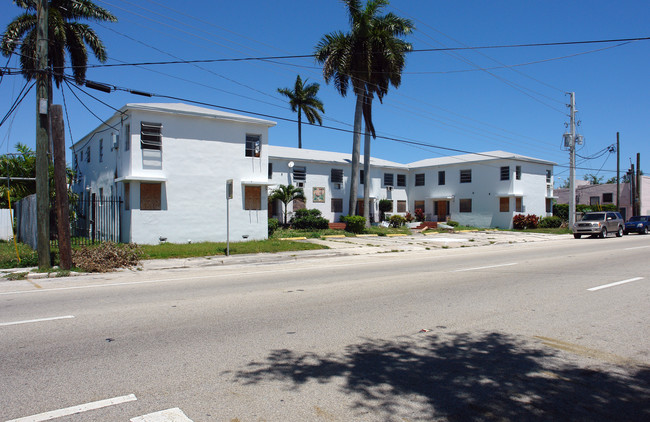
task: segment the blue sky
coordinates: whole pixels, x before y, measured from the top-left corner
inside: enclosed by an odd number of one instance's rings
[[[586,140],[579,150],[577,178],[589,172],[607,179],[615,175],[616,153],[600,153],[616,142],[616,133],[620,131],[622,171],[641,153],[642,169],[649,175],[650,87],[647,74],[650,67],[650,40],[634,42],[409,53],[400,88],[390,90],[383,103],[374,102],[373,117],[378,135],[424,143],[432,147],[417,147],[381,138],[372,142],[372,156],[403,163],[457,153],[434,147],[438,146],[472,152],[499,150],[555,161],[556,180],[568,177],[568,152],[561,145],[568,120],[568,92],[575,91],[580,132]],[[186,3],[164,0],[99,0],[95,2],[114,13],[119,23],[91,23],[107,47],[109,58],[106,64],[296,55],[311,54],[322,35],[337,30],[347,31],[348,22],[343,3],[336,0],[298,2],[289,0],[221,2],[199,0]],[[650,8],[646,0],[614,2],[597,0],[555,1],[431,1],[393,0],[386,10],[411,19],[417,29],[407,38],[416,50],[447,47],[486,46],[649,37]],[[323,81],[321,69],[311,58],[283,60],[89,68],[87,79],[127,88],[289,119],[297,119],[276,89],[293,86],[297,74],[321,85],[319,96],[325,106],[324,124],[351,130],[355,102],[351,92],[344,98]],[[76,90],[64,89],[70,124],[68,146],[102,123],[84,107],[103,119],[128,102],[166,102],[175,100],[142,97],[118,91],[109,94],[83,88],[96,99]],[[34,147],[34,94],[33,90],[0,128],[0,153],[12,152],[17,141]],[[350,152],[352,134],[303,125],[303,148]],[[0,117],[4,117],[26,82],[22,76],[5,75],[0,84]],[[272,145],[297,146],[297,124],[269,117],[279,123],[268,133]],[[4,28],[22,10],[6,0],[0,4],[0,28]],[[60,91],[55,93],[55,104],[64,102]],[[19,62],[14,56],[7,67],[16,68]],[[1,57],[0,67],[8,60]]]

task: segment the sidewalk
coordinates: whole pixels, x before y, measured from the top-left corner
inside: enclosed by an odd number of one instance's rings
[[[564,235],[495,231],[478,231],[447,233],[414,234],[406,236],[379,236],[333,237],[322,239],[306,239],[298,241],[321,244],[329,249],[234,255],[228,256],[220,255],[205,257],[182,258],[143,260],[138,268],[143,271],[150,271],[230,265],[261,265],[303,259],[363,255],[382,253],[417,251],[434,251],[438,249],[462,248],[558,240],[572,240],[572,235]],[[10,274],[25,273],[24,278],[32,279],[53,278],[58,277],[57,272],[45,273],[37,272],[37,268],[0,269],[0,277]],[[68,276],[88,275],[88,273],[71,272]]]

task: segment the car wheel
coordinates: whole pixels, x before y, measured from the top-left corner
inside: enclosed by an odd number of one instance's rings
[[[645,226],[644,225],[643,234],[648,234],[648,228],[649,227]]]
[[[616,234],[617,237],[622,237],[623,235],[623,231],[622,227],[619,226],[619,227]]]
[[[601,238],[606,238],[607,236],[607,229],[604,227],[601,232],[600,235]]]
[[[575,234],[573,235],[575,239],[579,239],[581,238],[581,234]]]

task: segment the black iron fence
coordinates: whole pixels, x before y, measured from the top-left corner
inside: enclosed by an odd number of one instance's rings
[[[106,241],[119,242],[120,238],[120,208],[122,201],[119,197],[115,196],[109,197],[101,197],[95,194],[82,195],[75,203],[70,205],[70,211],[71,237],[73,245],[91,244]]]

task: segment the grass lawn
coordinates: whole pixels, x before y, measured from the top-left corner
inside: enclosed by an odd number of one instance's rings
[[[342,235],[350,237],[355,236],[355,234],[344,230],[335,230],[331,229],[317,230],[307,230],[285,229],[280,228],[273,233],[271,239],[291,238],[295,237],[318,238],[331,235]],[[411,234],[411,230],[405,227],[397,228],[387,228],[374,226],[365,230],[363,234],[376,234],[379,236],[385,236],[389,234]]]

